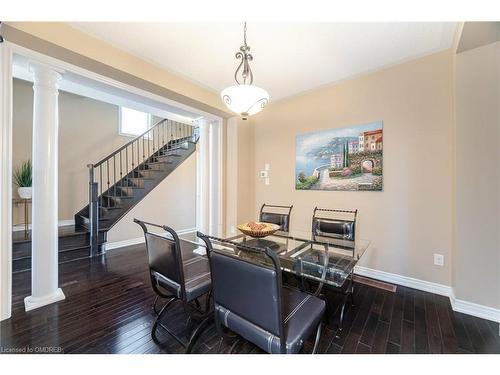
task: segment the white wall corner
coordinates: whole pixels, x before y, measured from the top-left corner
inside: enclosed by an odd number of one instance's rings
[[[452,307],[453,311],[462,313],[484,319],[500,323],[500,309],[497,309],[490,307],[466,301],[462,300],[456,298],[453,289],[450,296],[450,300]],[[500,336],[500,329],[499,334]]]

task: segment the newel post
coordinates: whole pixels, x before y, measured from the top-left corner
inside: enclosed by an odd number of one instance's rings
[[[94,168],[93,164],[88,164],[87,166],[89,170],[89,219],[90,241],[90,249],[91,247],[90,256],[93,257],[99,254],[98,244],[98,239],[99,231],[98,224],[99,220],[98,189],[98,183],[94,181]]]

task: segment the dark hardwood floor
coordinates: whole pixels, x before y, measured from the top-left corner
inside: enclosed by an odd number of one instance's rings
[[[161,348],[151,340],[150,330],[154,317],[150,308],[154,297],[149,283],[145,250],[142,245],[111,251],[105,258],[81,260],[60,265],[60,284],[66,296],[66,300],[28,313],[24,312],[23,299],[30,294],[30,272],[24,272],[13,275],[13,318],[0,323],[0,352],[8,352],[15,348],[21,352],[59,351],[66,353],[182,353],[183,349],[177,342],[159,330],[158,337],[164,344]],[[356,307],[348,310],[344,332],[337,338],[335,320],[323,330],[320,345],[320,353],[500,353],[499,324],[452,311],[448,298],[398,286],[396,294],[357,283],[355,293]],[[219,341],[213,324],[203,334],[193,350],[198,353],[217,353]],[[166,317],[165,323],[180,334],[189,333],[192,327],[186,324],[185,312],[179,303]],[[260,349],[243,341],[236,350],[241,353],[262,353]],[[306,353],[312,349],[312,342],[307,342],[303,348]],[[332,294],[333,304],[339,306],[339,296]],[[223,342],[222,349],[227,351],[229,346]]]

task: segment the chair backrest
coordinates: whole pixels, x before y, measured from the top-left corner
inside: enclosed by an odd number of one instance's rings
[[[207,244],[207,253],[210,260],[213,294],[215,309],[219,306],[237,315],[241,318],[280,338],[283,346],[285,342],[282,313],[281,296],[282,283],[281,276],[281,270],[279,260],[275,252],[269,249],[263,249],[259,251],[241,244],[237,244],[228,240],[222,240],[199,233],[198,236]],[[240,252],[247,252],[247,256],[243,257],[236,255],[232,255],[227,251],[214,249],[210,239],[219,242]],[[271,258],[271,262],[252,261],[252,256]]]
[[[319,237],[325,237],[348,240],[355,241],[355,231],[357,210],[329,209],[321,209],[316,207],[313,212],[312,225],[312,230],[313,240],[315,240]]]
[[[140,225],[144,232],[149,265],[150,273],[156,273],[178,285],[180,289],[180,299],[185,295],[185,288],[183,267],[182,254],[179,237],[173,229],[167,226],[150,223],[135,219],[134,222]],[[148,231],[148,226],[161,228],[167,232],[171,238],[166,236]]]
[[[285,232],[289,232],[290,224],[290,219],[291,213],[293,206],[269,205],[264,203],[260,210],[259,221],[264,222],[276,224],[280,226],[280,230]]]

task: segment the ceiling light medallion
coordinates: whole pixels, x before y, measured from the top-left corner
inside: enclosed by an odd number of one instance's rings
[[[244,121],[250,116],[261,111],[269,101],[269,95],[265,89],[252,85],[253,81],[253,74],[250,67],[249,62],[253,60],[253,56],[250,53],[250,46],[247,45],[246,36],[246,21],[244,24],[244,43],[236,54],[236,58],[242,60],[235,72],[234,77],[237,84],[226,88],[221,93],[221,97],[223,101],[230,110],[239,114]]]

